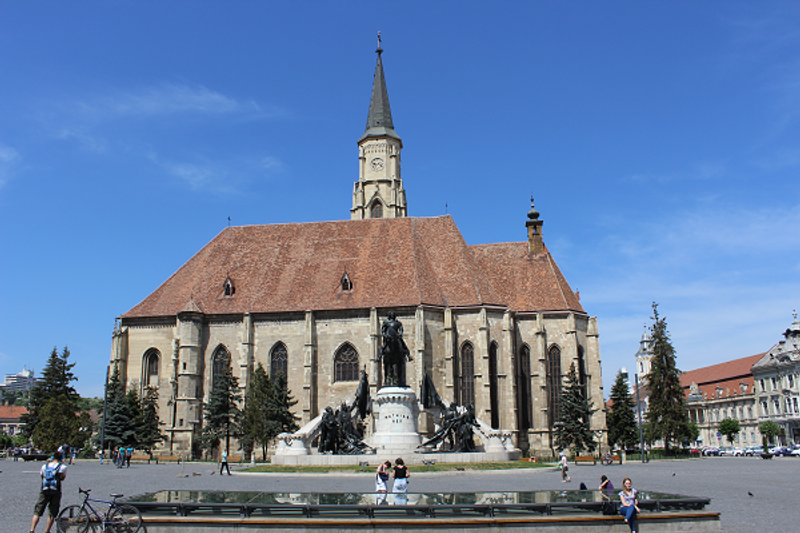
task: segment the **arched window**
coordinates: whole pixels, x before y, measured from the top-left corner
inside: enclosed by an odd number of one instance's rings
[[[376,200],[371,204],[370,211],[370,218],[383,218],[383,206],[380,200]]]
[[[225,370],[230,367],[230,355],[226,348],[221,344],[215,351],[212,360],[212,389],[218,377],[224,374]]]
[[[548,397],[548,407],[549,423],[550,427],[559,420],[560,402],[562,381],[561,366],[561,349],[556,345],[552,345],[549,349],[547,355],[547,375]]]
[[[475,405],[474,372],[474,348],[472,344],[468,342],[462,346],[460,357],[461,371],[460,404],[464,406],[469,405]]]
[[[346,343],[337,350],[334,359],[334,376],[336,382],[358,381],[359,377],[359,362],[358,353],[352,345]]]
[[[283,342],[279,342],[271,349],[270,360],[270,378],[274,384],[281,373],[288,383],[288,353],[286,347]]]
[[[144,364],[143,365],[144,373],[142,381],[145,388],[150,386],[157,387],[158,385],[158,381],[160,357],[159,351],[155,349],[151,349],[146,352],[143,360]]]
[[[520,431],[524,432],[531,427],[531,386],[530,377],[531,373],[530,352],[530,348],[524,344],[520,351],[519,366],[519,421]]]
[[[340,281],[342,291],[348,291],[352,290],[353,286],[353,284],[349,277],[347,273],[345,272],[342,277]]]
[[[498,346],[496,342],[492,342],[489,348],[489,373],[490,395],[491,425],[493,429],[499,429],[499,417],[498,383]]]

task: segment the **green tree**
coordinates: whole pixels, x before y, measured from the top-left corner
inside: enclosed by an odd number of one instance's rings
[[[718,430],[723,435],[727,438],[728,442],[732,445],[736,437],[742,429],[738,420],[730,418],[726,418],[720,422]]]
[[[235,438],[241,436],[241,411],[238,406],[241,399],[241,395],[238,384],[238,379],[233,376],[229,365],[227,365],[221,374],[215,377],[214,384],[207,403],[204,407],[205,423],[200,440],[201,447],[207,450],[214,450],[220,445],[220,441],[224,439],[225,450],[229,452],[231,436]]]
[[[81,397],[77,402],[77,406],[79,410],[84,411],[89,411],[94,410],[99,413],[102,413],[103,407],[103,398],[99,398],[95,397],[91,398],[85,398]]]
[[[297,422],[300,419],[292,413],[292,407],[298,403],[292,396],[291,391],[287,388],[286,378],[282,372],[279,372],[273,382],[273,387],[275,394],[274,408],[271,408],[270,417],[277,422],[278,431],[275,435],[285,432],[293,432],[299,429]]]
[[[28,412],[22,415],[20,421],[23,426],[22,432],[27,438],[31,438],[40,422],[60,424],[60,421],[52,421],[42,418],[42,410],[49,401],[56,398],[68,403],[74,417],[77,410],[76,403],[79,398],[78,394],[71,385],[72,381],[77,381],[77,377],[71,372],[76,363],[68,363],[70,352],[65,346],[60,356],[56,348],[53,349],[42,372],[42,376],[31,390],[29,396]],[[48,411],[54,413],[54,409]]]
[[[123,446],[134,445],[136,441],[136,430],[135,419],[130,408],[130,403],[126,394],[124,384],[121,383],[117,366],[115,365],[107,389],[108,398],[105,421],[105,441],[109,448]]]
[[[69,400],[66,395],[52,398],[46,402],[39,411],[40,421],[36,426],[32,435],[32,441],[37,448],[48,451],[57,449],[60,445],[65,444],[76,447],[82,447],[86,436],[81,436],[78,416],[76,414],[74,405]]]
[[[700,435],[700,429],[696,423],[690,421],[688,425],[689,432],[688,439],[691,443],[696,442]]]
[[[627,376],[618,371],[611,392],[611,406],[607,414],[607,424],[609,445],[613,447],[617,444],[626,449],[634,446],[638,441],[636,421],[634,411],[635,403],[630,393]]]
[[[647,377],[649,392],[647,419],[645,430],[648,442],[653,442],[660,439],[664,441],[665,454],[669,454],[670,444],[684,442],[689,436],[688,417],[683,386],[680,382],[680,371],[676,365],[675,351],[670,339],[665,318],[658,315],[658,304],[653,303],[653,323],[651,327],[652,351],[651,369]]]
[[[152,449],[166,438],[165,434],[161,432],[157,401],[158,399],[158,393],[156,388],[148,386],[145,390],[139,405],[139,410],[136,421],[136,440],[138,446],[152,456]]]
[[[762,441],[765,454],[768,450],[768,442],[780,435],[780,426],[774,421],[769,420],[759,424],[759,430],[762,435]]]
[[[263,459],[266,459],[268,442],[279,434],[277,421],[269,417],[269,407],[275,400],[275,392],[272,382],[267,375],[262,364],[258,363],[249,386],[242,418],[242,440],[246,447],[251,450],[257,446],[261,446]]]
[[[579,383],[574,364],[571,364],[561,396],[560,403],[560,419],[556,427],[556,444],[561,449],[570,449],[573,454],[579,454],[585,449],[592,453],[596,447],[593,433],[590,428],[590,415],[595,411],[592,407],[592,402],[586,398],[583,386]]]

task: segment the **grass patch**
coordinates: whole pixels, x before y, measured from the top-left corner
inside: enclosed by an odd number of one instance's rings
[[[430,466],[430,472],[472,471],[526,469],[552,467],[555,463],[547,463],[520,461],[508,461],[506,462],[469,463],[438,463]],[[237,470],[243,472],[297,473],[362,473],[362,466],[357,465],[315,466],[276,465],[268,464],[264,464],[253,467]],[[428,471],[428,465],[415,465],[408,465],[411,471],[422,472]],[[380,462],[376,459],[375,463],[365,468],[367,472],[374,472]]]

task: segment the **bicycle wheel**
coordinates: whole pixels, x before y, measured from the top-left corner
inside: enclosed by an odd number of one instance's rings
[[[142,527],[142,519],[140,511],[136,507],[125,504],[118,504],[110,510],[106,524],[108,530],[118,533],[137,533]]]
[[[89,516],[87,511],[81,505],[72,505],[64,508],[60,511],[56,519],[56,528],[59,533],[87,533],[89,526]]]

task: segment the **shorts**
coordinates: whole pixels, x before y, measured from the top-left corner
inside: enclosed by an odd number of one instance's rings
[[[60,506],[61,494],[60,492],[50,493],[46,493],[41,491],[34,510],[34,515],[42,517],[46,506],[49,510],[49,515],[54,518],[58,515]]]

